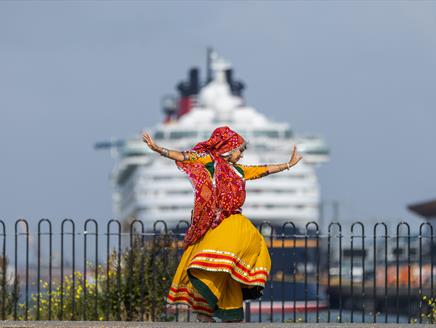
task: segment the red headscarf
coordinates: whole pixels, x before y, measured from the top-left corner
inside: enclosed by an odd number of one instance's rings
[[[206,233],[209,228],[215,228],[224,219],[232,214],[240,213],[240,209],[245,200],[245,183],[231,165],[221,156],[244,145],[245,141],[240,135],[233,131],[228,127],[221,127],[214,130],[211,136],[208,140],[198,143],[192,150],[198,153],[207,153],[212,157],[215,166],[213,180],[203,164],[196,162],[177,162],[177,166],[186,173],[187,173],[193,185],[195,192],[195,198],[194,207],[192,215],[191,224],[184,238],[184,245],[186,247],[195,243]]]

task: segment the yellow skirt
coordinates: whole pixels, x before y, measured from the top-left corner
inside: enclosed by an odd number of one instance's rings
[[[244,215],[236,214],[230,216],[221,222],[215,229],[211,229],[196,243],[188,247],[183,254],[171,285],[167,299],[168,303],[183,303],[191,306],[193,311],[220,318],[225,321],[238,320],[243,320],[243,300],[260,297],[267,280],[271,266],[271,261],[265,241],[263,237],[252,223]]]

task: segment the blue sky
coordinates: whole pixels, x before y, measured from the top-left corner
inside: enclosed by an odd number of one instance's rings
[[[246,82],[246,102],[274,119],[288,121],[296,133],[316,134],[325,138],[331,150],[331,161],[318,170],[323,198],[340,201],[341,219],[415,220],[415,216],[405,209],[408,204],[435,198],[436,164],[435,139],[436,105],[436,3],[428,1],[298,1],[282,2],[116,1],[0,1],[0,182],[1,218],[7,220],[71,217],[78,220],[93,217],[103,220],[112,218],[109,175],[114,163],[107,152],[95,152],[92,145],[97,141],[130,136],[162,120],[159,104],[161,95],[173,92],[175,83],[185,77],[189,67],[195,65],[204,68],[206,47],[211,45],[234,64],[236,77]]]

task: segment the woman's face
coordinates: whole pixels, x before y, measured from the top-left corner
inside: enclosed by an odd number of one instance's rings
[[[227,160],[229,161],[227,162],[233,163],[233,164],[238,162],[242,157],[243,159],[243,153],[245,149],[236,149],[235,151],[231,153],[231,154]]]

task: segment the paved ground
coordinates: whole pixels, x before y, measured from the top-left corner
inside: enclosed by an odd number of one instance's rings
[[[100,328],[121,328],[134,327],[157,328],[171,328],[176,327],[189,328],[220,327],[243,328],[297,328],[348,328],[351,326],[353,328],[434,328],[436,325],[422,324],[351,324],[347,323],[341,324],[304,324],[282,323],[197,323],[188,322],[186,323],[163,323],[153,322],[149,323],[137,322],[107,322],[77,321],[73,322],[65,321],[29,321],[25,322],[9,321],[0,321],[0,328],[9,328],[32,328],[37,327],[50,328],[54,327],[79,328],[91,327]]]

